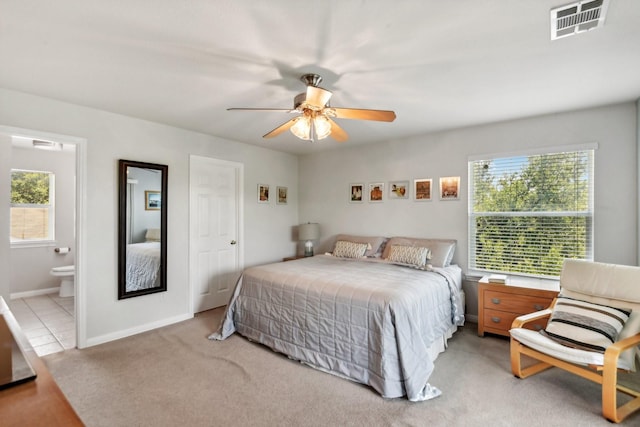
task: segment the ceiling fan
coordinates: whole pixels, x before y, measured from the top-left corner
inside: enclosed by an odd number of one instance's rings
[[[319,140],[330,136],[341,143],[348,139],[347,133],[333,120],[334,118],[393,122],[396,117],[394,111],[330,107],[328,103],[333,93],[318,86],[323,78],[316,74],[305,74],[299,79],[308,86],[306,92],[295,96],[293,109],[255,108],[228,108],[228,110],[253,111],[277,111],[289,113],[297,113],[297,116],[274,129],[263,136],[265,138],[273,138],[288,130],[300,139],[312,141]]]

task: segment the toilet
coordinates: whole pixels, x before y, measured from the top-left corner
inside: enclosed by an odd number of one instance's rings
[[[70,297],[75,295],[74,286],[75,265],[71,265],[69,266],[55,267],[51,269],[50,275],[54,276],[62,278],[61,279],[59,295],[61,297]]]

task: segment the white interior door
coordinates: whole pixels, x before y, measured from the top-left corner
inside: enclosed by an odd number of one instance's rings
[[[241,213],[242,179],[243,169],[242,164],[198,156],[190,156],[190,277],[193,300],[193,309],[194,313],[222,306],[227,304],[242,268]]]

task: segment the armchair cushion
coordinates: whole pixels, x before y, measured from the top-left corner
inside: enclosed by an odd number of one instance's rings
[[[563,345],[584,350],[604,353],[607,347],[617,341],[619,333],[623,328],[631,313],[631,309],[623,309],[561,296],[558,296],[546,329],[542,333]]]
[[[523,328],[512,328],[510,331],[511,336],[518,341],[531,348],[565,361],[582,365],[589,365],[604,366],[604,354],[599,352],[589,351],[568,347],[557,342],[543,335],[539,332]],[[618,368],[625,370],[631,370],[632,366],[623,358],[618,358]]]

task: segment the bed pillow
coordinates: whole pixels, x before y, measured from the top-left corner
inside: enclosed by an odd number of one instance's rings
[[[456,244],[456,240],[448,239],[425,239],[402,237],[391,237],[387,243],[382,254],[382,258],[388,259],[393,245],[423,247],[428,248],[431,252],[430,264],[434,267],[446,267],[450,265],[455,251]]]
[[[422,269],[426,268],[428,259],[430,258],[430,249],[423,247],[395,245],[391,245],[390,254],[387,260],[394,263],[398,263]]]
[[[562,344],[573,348],[604,353],[607,347],[616,341],[620,332],[631,314],[631,309],[622,309],[566,297],[559,296],[554,307],[547,326],[541,333]]]
[[[335,247],[333,254],[335,257],[350,258],[361,258],[365,257],[365,253],[370,245],[366,243],[358,243],[346,241],[337,241]]]
[[[340,234],[336,236],[336,241],[345,241],[357,243],[364,243],[372,246],[366,250],[365,255],[367,257],[379,257],[383,251],[381,249],[383,242],[387,241],[385,237],[373,236],[358,236],[352,235]]]
[[[145,235],[145,240],[148,242],[157,242],[161,241],[161,233],[159,228],[148,228]]]

